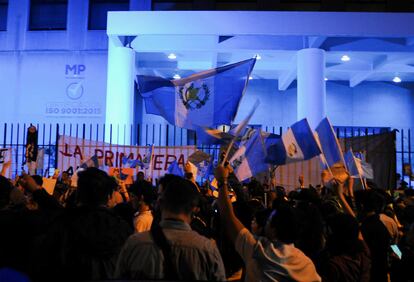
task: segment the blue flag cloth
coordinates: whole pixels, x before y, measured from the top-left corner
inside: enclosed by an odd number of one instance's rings
[[[142,170],[143,169],[149,169],[152,162],[153,154],[154,145],[150,145],[148,149],[144,156],[143,155],[142,161],[139,161],[138,159],[138,166],[140,166]]]
[[[302,119],[291,126],[286,133],[283,134],[281,138],[277,139],[276,136],[269,140],[269,146],[267,150],[267,155],[266,162],[275,165],[282,165],[299,161],[307,160],[313,158],[321,153],[320,149],[312,131],[306,119]]]
[[[351,176],[360,176],[361,172],[361,166],[359,158],[358,161],[351,150],[349,150],[344,156],[345,163],[348,171]]]
[[[139,160],[129,159],[128,157],[124,156],[122,159],[122,163],[123,167],[130,168],[135,168],[139,165],[142,165],[142,162]]]
[[[256,59],[251,59],[198,73],[188,77],[176,80],[170,80],[158,77],[144,76],[137,76],[138,85],[138,89],[145,102],[146,112],[164,117],[168,122],[179,127],[190,129],[195,129],[199,126],[204,126],[229,125],[235,116],[241,99],[248,83],[250,74],[254,66]]]
[[[167,170],[168,174],[171,174],[176,175],[182,177],[184,176],[183,170],[179,167],[178,163],[175,159],[170,165]]]
[[[80,165],[80,168],[85,169],[89,167],[94,167],[99,168],[99,163],[97,155],[95,155],[93,156],[85,162]]]
[[[345,163],[348,171],[351,176],[354,177],[360,177],[369,179],[373,179],[374,178],[373,174],[373,170],[371,165],[357,157],[355,156],[357,155],[352,152],[351,148],[344,156]]]
[[[231,159],[230,162],[234,170],[234,173],[239,181],[243,181],[252,177],[260,173],[268,170],[269,166],[265,162],[266,154],[263,142],[261,135],[260,130],[256,130],[253,136],[242,146],[238,150]]]
[[[320,147],[323,154],[325,165],[331,167],[335,164],[339,163],[345,165],[345,163],[342,151],[335,133],[333,128],[331,124],[328,119],[329,118],[324,118],[319,124],[316,128],[317,138],[319,142]]]

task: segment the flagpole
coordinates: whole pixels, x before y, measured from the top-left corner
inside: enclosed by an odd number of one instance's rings
[[[223,159],[221,165],[224,166],[225,162],[226,162],[231,149],[233,146],[235,142],[243,130],[248,124],[255,111],[259,105],[260,104],[259,100],[256,100],[255,104],[254,104],[252,109],[248,115],[236,128],[237,129],[234,136],[231,141],[226,151]]]
[[[363,189],[366,190],[366,187],[362,177],[360,173],[359,174],[358,172],[359,176]]]
[[[151,152],[149,164],[150,166],[150,172],[151,182],[153,185],[153,165],[152,163],[154,151],[154,146],[152,143],[151,148]]]

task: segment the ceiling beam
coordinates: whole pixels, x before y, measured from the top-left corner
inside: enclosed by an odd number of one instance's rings
[[[407,37],[414,36],[414,13],[394,13],[332,12],[301,12],[228,11],[171,11],[167,12],[161,11],[127,11],[117,12],[108,12],[107,35],[142,35],[147,34],[170,35],[174,34],[197,35],[253,35],[266,34],[270,35],[315,36],[336,36],[341,35],[347,37]]]
[[[308,40],[309,48],[318,48],[324,43],[327,38],[326,36],[311,36],[307,38],[309,39]]]
[[[385,55],[381,55],[374,59],[372,63],[372,68],[370,71],[362,72],[358,72],[351,77],[349,83],[350,87],[354,87],[356,86],[365,80],[375,72],[382,68],[387,62],[387,56]]]
[[[288,89],[288,88],[297,77],[297,59],[296,55],[292,58],[291,63],[291,68],[288,69],[279,76],[278,81],[278,90],[280,91],[284,91]]]

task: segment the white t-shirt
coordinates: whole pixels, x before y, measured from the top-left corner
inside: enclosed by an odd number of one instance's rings
[[[144,211],[135,216],[134,221],[134,225],[135,231],[136,233],[148,231],[152,228],[151,227],[153,220],[153,216],[151,211]]]
[[[237,237],[235,245],[236,250],[244,260],[246,267],[246,277],[245,281],[292,281],[292,280],[304,282],[319,282],[321,279],[317,272],[313,263],[306,255],[292,244],[285,244],[278,242],[273,242],[263,237],[256,238],[245,228],[240,231]]]

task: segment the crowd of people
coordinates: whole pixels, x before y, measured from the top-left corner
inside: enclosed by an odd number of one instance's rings
[[[218,191],[207,182],[198,184],[189,170],[184,177],[167,174],[157,181],[156,186],[146,180],[143,172],[138,173],[136,181],[129,185],[97,168],[88,168],[78,173],[77,187],[71,185],[70,175],[65,172],[60,176],[52,196],[42,188],[42,177],[25,175],[13,180],[0,175],[0,278],[6,270],[10,275],[26,277],[27,281],[149,280],[194,281],[414,281],[414,272],[410,269],[414,264],[414,190],[408,189],[391,195],[371,182],[365,190],[354,191],[352,179],[347,176],[328,179],[323,173],[320,187],[307,187],[299,176],[298,188],[288,192],[281,186],[272,187],[253,179],[246,183],[238,182],[229,166],[218,166],[214,172],[218,185]]]

